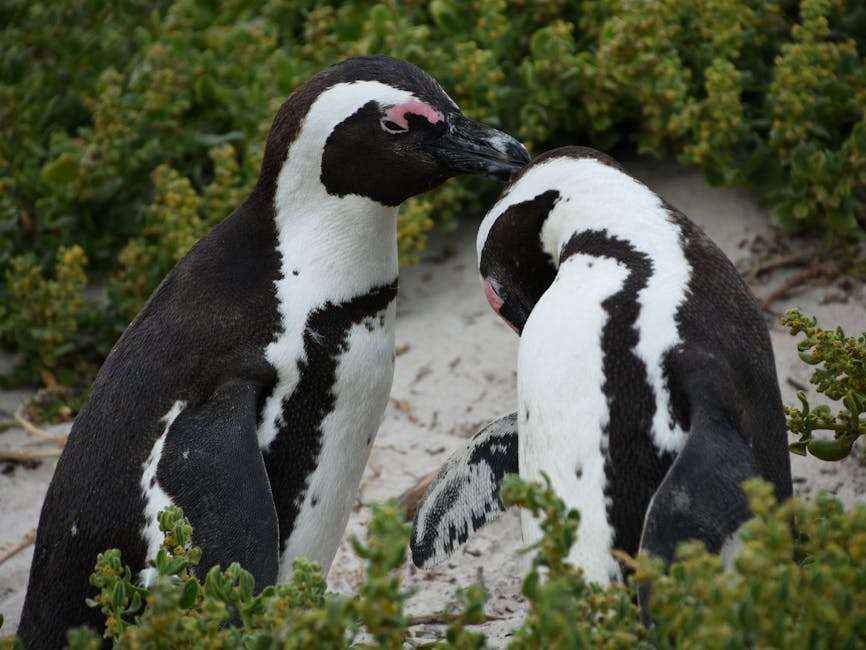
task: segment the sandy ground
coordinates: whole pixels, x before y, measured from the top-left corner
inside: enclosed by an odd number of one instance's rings
[[[372,452],[346,536],[362,536],[370,516],[369,505],[401,494],[422,476],[438,467],[456,447],[488,420],[515,408],[517,338],[487,307],[475,268],[475,223],[468,222],[454,232],[438,235],[432,240],[422,264],[402,272],[398,308],[396,375],[389,407]],[[439,612],[450,602],[456,589],[481,579],[489,592],[488,614],[494,619],[482,626],[495,646],[504,645],[526,610],[518,591],[525,561],[518,553],[521,543],[517,513],[509,512],[456,552],[451,561],[431,571],[416,570],[409,561],[400,571],[405,585],[415,591],[407,607],[412,615]],[[743,190],[709,188],[698,172],[640,161],[628,166],[670,202],[699,223],[733,260],[748,265],[763,241],[774,240],[766,215]],[[45,462],[35,469],[0,465],[0,555],[35,526],[54,463]],[[833,464],[793,456],[795,492],[806,497],[825,489],[839,496],[846,504],[866,500],[866,470],[855,457]],[[840,288],[831,285],[805,291],[773,307],[779,312],[795,304],[816,315],[824,325],[839,324],[852,333],[866,329],[864,287]],[[20,612],[33,547],[0,566],[0,610],[8,618],[3,633],[14,631]],[[796,385],[808,385],[809,369],[798,360],[793,340],[778,324],[778,319],[769,319],[778,372],[785,403],[795,402]],[[333,590],[352,592],[363,580],[362,563],[353,555],[346,540],[339,551],[328,579]],[[18,447],[28,441],[22,431],[12,430],[0,434],[0,448]],[[412,629],[413,639],[426,641],[441,634],[441,626],[420,625]],[[26,392],[0,393],[0,409],[11,413]],[[759,297],[765,296],[792,272],[779,272],[766,284],[753,286]]]

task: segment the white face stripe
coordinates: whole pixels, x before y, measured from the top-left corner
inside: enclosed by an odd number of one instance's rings
[[[279,176],[276,203],[278,211],[282,207],[280,201],[287,199],[286,192],[287,186],[297,185],[297,180],[290,178],[299,174],[304,178],[308,176],[311,166],[315,171],[315,178],[319,176],[324,145],[334,128],[371,101],[375,101],[382,107],[406,103],[417,99],[413,94],[377,81],[356,81],[336,84],[321,93],[312,104],[303,120],[300,131],[295,139],[291,144]]]
[[[559,158],[552,158],[536,165],[524,173],[522,177],[507,190],[489,210],[480,224],[476,239],[477,262],[480,266],[482,250],[491,230],[497,219],[512,205],[533,199],[540,194],[552,189],[558,190],[559,186],[568,184],[570,180],[568,176],[558,173],[555,169],[553,175],[548,176],[547,171],[551,164],[565,159]]]
[[[685,440],[683,429],[671,422],[669,393],[662,374],[662,361],[666,352],[681,342],[676,321],[677,311],[686,299],[691,270],[680,241],[680,228],[670,220],[659,197],[644,185],[621,171],[592,158],[559,157],[549,159],[528,170],[492,208],[480,226],[477,241],[479,257],[493,224],[511,205],[532,199],[546,191],[557,190],[561,197],[548,216],[541,231],[542,246],[558,266],[562,248],[574,233],[586,230],[606,231],[610,235],[629,243],[638,251],[648,255],[654,270],[646,286],[639,292],[638,299],[641,308],[636,325],[639,337],[635,352],[645,363],[648,382],[655,393],[657,408],[654,416],[652,436],[659,452],[680,450]]]
[[[512,205],[528,201],[547,191],[554,190],[562,193],[573,185],[578,179],[581,170],[571,165],[579,159],[564,157],[553,157],[531,167],[512,185],[507,190],[487,213],[480,224],[476,240],[477,255],[479,263],[484,245],[495,222]],[[593,200],[603,201],[604,197],[596,193],[592,195]],[[554,264],[559,264],[559,251],[554,257]]]
[[[186,407],[186,402],[178,400],[160,420],[165,423],[164,431],[155,442],[147,459],[142,466],[143,472],[140,484],[143,491],[145,502],[145,513],[146,522],[141,533],[147,545],[146,562],[155,558],[163,542],[163,535],[160,531],[158,517],[159,513],[173,503],[170,497],[164,490],[156,479],[157,471],[167,433],[177,417]],[[140,582],[145,586],[149,586],[150,582],[155,578],[155,570],[151,568],[145,568],[139,575]]]

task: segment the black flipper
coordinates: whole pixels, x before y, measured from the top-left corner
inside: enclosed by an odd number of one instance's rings
[[[687,398],[690,424],[686,442],[654,495],[646,515],[639,548],[661,558],[668,564],[673,561],[679,544],[691,539],[701,540],[711,552],[717,553],[750,516],[750,508],[742,487],[743,481],[759,475],[751,444],[738,425],[737,386],[727,365],[708,352],[679,353],[673,364],[672,384]],[[639,589],[639,598],[644,624],[650,624],[647,589]]]
[[[488,424],[470,439],[465,447],[453,454],[440,470],[420,502],[414,518],[410,545],[414,564],[422,568],[432,567],[448,558],[456,548],[467,540],[472,533],[498,517],[504,509],[499,496],[500,484],[505,475],[518,473],[517,413],[511,413]]]
[[[182,410],[168,430],[157,472],[158,483],[183,510],[193,526],[193,543],[201,548],[203,554],[199,569],[203,576],[215,563],[225,568],[232,562],[238,562],[255,577],[257,591],[276,582],[278,573],[279,551],[278,522],[269,481],[257,440],[256,421],[260,384],[250,381],[232,381],[219,387],[206,403]]]

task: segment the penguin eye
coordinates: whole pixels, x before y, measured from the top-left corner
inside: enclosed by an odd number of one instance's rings
[[[381,128],[387,133],[396,134],[405,133],[409,131],[408,125],[404,127],[391,120],[384,118],[383,117],[380,121]]]

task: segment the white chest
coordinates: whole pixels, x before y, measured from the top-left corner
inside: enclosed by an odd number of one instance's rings
[[[619,566],[610,555],[614,533],[607,516],[605,462],[607,451],[605,430],[609,417],[608,404],[603,390],[604,378],[601,339],[608,316],[601,303],[620,289],[629,271],[612,259],[575,255],[561,266],[558,279],[536,305],[521,335],[518,364],[519,440],[518,444],[520,475],[526,480],[541,481],[543,473],[548,476],[554,489],[567,506],[580,510],[581,519],[577,540],[568,559],[582,567],[588,580],[605,584],[620,574]],[[524,511],[521,515],[524,541],[529,544],[541,539],[541,531],[537,521]]]
[[[282,497],[293,500],[296,515],[288,530],[280,530],[284,544],[279,573],[282,581],[290,579],[292,558],[305,557],[319,562],[326,573],[341,539],[374,438],[382,419],[393,377],[395,304],[378,302],[365,318],[358,318],[359,303],[376,288],[391,285],[397,278],[396,209],[380,206],[360,197],[332,197],[319,193],[313,201],[303,201],[317,209],[282,214],[278,195],[278,233],[283,277],[275,283],[282,329],[265,351],[265,358],[276,369],[277,383],[263,407],[258,439],[262,450],[270,448],[276,437],[287,430],[294,413],[286,405],[288,399],[303,394],[303,400],[331,400],[321,422],[315,422],[317,455],[311,465],[303,464],[303,490]],[[295,394],[307,374],[320,374],[314,389]],[[273,485],[277,472],[272,474],[272,492],[286,491],[286,485]],[[301,198],[297,197],[290,204],[297,205]]]
[[[280,563],[280,582],[291,578],[291,561],[300,556],[318,562],[326,575],[338,547],[355,501],[359,484],[377,431],[382,421],[392,383],[394,367],[394,333],[395,307],[394,302],[381,314],[351,327],[347,335],[345,349],[338,357],[333,392],[335,398],[334,407],[321,423],[321,448],[315,468],[307,478],[307,485],[294,526],[288,539]]]
[[[282,275],[275,287],[281,321],[278,333],[263,353],[276,372],[276,385],[262,409],[258,438],[260,449],[268,450],[294,413],[284,405],[293,397],[300,411],[325,401],[326,405],[307,427],[316,439],[305,448],[316,456],[294,466],[269,469],[274,494],[281,490],[278,508],[284,550],[281,557],[280,580],[289,579],[292,558],[303,556],[318,561],[326,573],[340,541],[374,437],[383,416],[393,376],[395,306],[392,301],[375,308],[372,322],[357,318],[356,302],[376,288],[390,285],[397,279],[396,209],[357,195],[331,196],[321,184],[322,151],[333,128],[367,101],[359,86],[339,84],[316,99],[278,175],[274,204]],[[313,387],[301,392],[298,387],[310,373],[320,373]],[[290,471],[292,481],[274,485]],[[336,308],[334,323],[327,315]],[[352,304],[348,314],[339,309]],[[298,441],[286,440],[289,446]]]

